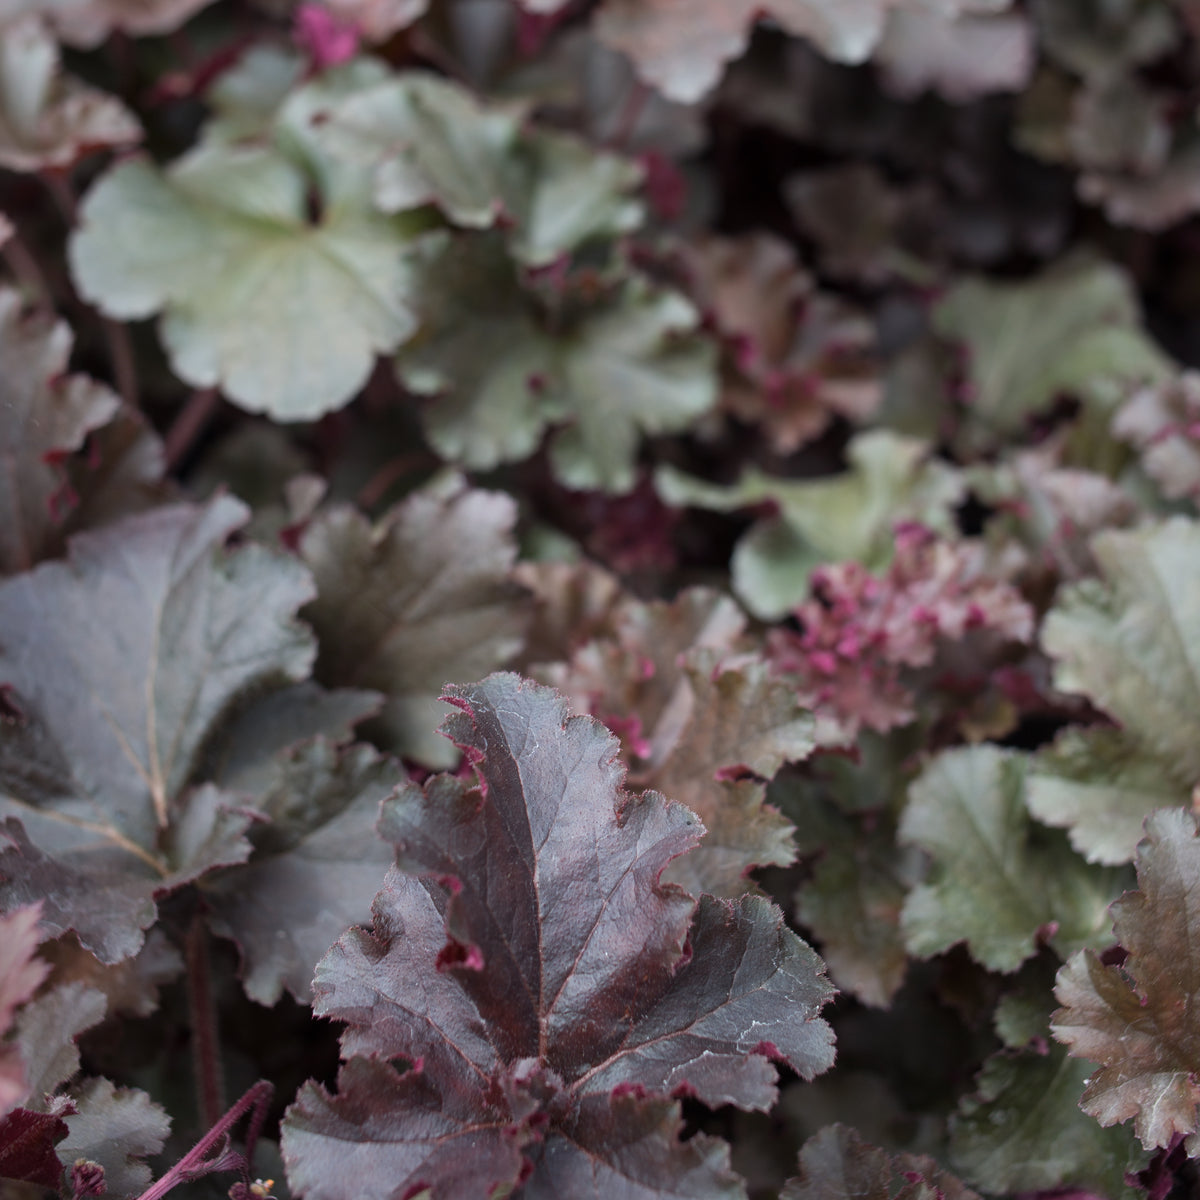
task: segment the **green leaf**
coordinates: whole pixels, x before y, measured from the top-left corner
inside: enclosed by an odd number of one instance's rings
[[[332,153],[372,168],[375,202],[384,213],[394,213],[434,203],[452,223],[474,229],[490,229],[503,219],[512,249],[520,261],[531,266],[544,265],[590,241],[630,232],[642,222],[642,205],[629,195],[641,181],[641,170],[630,161],[597,150],[566,134],[525,128],[525,105],[484,106],[461,87],[431,75],[410,72],[353,95],[335,105],[320,130]]]
[[[534,298],[523,290],[498,239],[476,239],[451,245],[438,262],[422,298],[422,326],[420,338],[397,357],[397,370],[402,383],[417,394],[437,396],[424,412],[424,424],[431,443],[444,458],[474,469],[489,469],[503,462],[527,458],[538,446],[548,423],[565,415],[566,406],[549,384],[557,349],[552,332],[544,327]]]
[[[1026,802],[1031,813],[1045,824],[1068,829],[1072,846],[1091,862],[1118,864],[1130,861],[1142,836],[1144,819],[1154,810],[1187,802],[1190,790],[1170,768],[1168,761],[1147,751],[1122,730],[1069,727],[1032,759],[1026,779]]]
[[[242,407],[281,420],[309,420],[345,405],[366,382],[376,355],[392,351],[417,328],[413,305],[421,261],[433,243],[420,235],[428,223],[421,217],[386,217],[374,209],[367,172],[324,156],[310,128],[327,93],[338,91],[338,82],[325,79],[293,94],[275,117],[266,144],[234,144],[222,139],[220,122],[204,142],[163,171],[140,159],[123,162],[106,173],[86,195],[69,249],[72,273],[80,292],[110,316],[131,320],[162,313],[161,334],[174,370],[194,387],[219,386]]]
[[[230,67],[219,74],[205,95],[205,100],[214,117],[205,128],[205,137],[230,144],[255,140],[269,134],[285,102],[303,82],[306,70],[305,58],[293,49],[279,45],[253,45]],[[386,71],[382,64],[370,59],[357,59],[352,67],[329,73],[335,79],[365,87],[383,77]]]
[[[968,351],[968,379],[972,387],[967,412],[971,441],[985,447],[1019,432],[1030,417],[1047,409],[1061,393],[1073,395],[1108,412],[1127,395],[1129,385],[1157,380],[1168,372],[1168,359],[1141,330],[1139,307],[1129,278],[1114,265],[1077,256],[1057,264],[1035,279],[1015,283],[970,279],[956,285],[936,307],[933,326],[940,335],[963,343]]]
[[[1107,929],[1106,905],[1119,888],[1121,874],[1088,866],[1070,850],[1063,835],[1037,827],[1026,815],[1023,797],[1025,758],[988,745],[946,751],[933,761],[911,785],[898,836],[926,850],[934,858],[930,881],[912,889],[903,907],[902,926],[910,952],[928,958],[963,940],[974,958],[992,970],[1011,971],[1034,954],[1040,939],[1064,954],[1084,944],[1102,942]]]
[[[1103,577],[1067,588],[1044,622],[1043,645],[1056,662],[1055,685],[1063,691],[1081,694],[1120,723],[1120,729],[1071,730],[1039,756],[1028,783],[1029,810],[1047,823],[1070,828],[1072,843],[1093,861],[1129,862],[1140,835],[1142,819],[1158,806],[1187,803],[1200,776],[1200,644],[1200,606],[1192,600],[1200,591],[1200,524],[1180,517],[1131,531],[1109,531],[1093,539],[1092,548]]]
[[[333,107],[321,128],[333,154],[373,169],[375,202],[386,214],[436,204],[453,223],[471,228],[491,228],[504,210],[505,168],[516,149],[524,116],[524,105],[486,107],[463,88],[430,74],[413,72],[380,81],[377,85],[351,94]]]
[[[881,430],[858,435],[847,448],[849,470],[832,478],[794,481],[773,477],[757,471],[747,472],[739,483],[728,487],[706,483],[665,465],[656,474],[657,487],[665,502],[731,512],[770,501],[779,507],[779,514],[757,523],[737,545],[733,562],[734,588],[753,614],[769,621],[784,616],[805,597],[812,570],[823,562],[855,559],[874,571],[887,565],[894,549],[893,528],[898,521],[918,521],[946,535],[954,531],[953,509],[963,497],[963,484],[956,470],[929,457],[929,444]]]
[[[896,845],[895,813],[903,787],[903,777],[882,738],[864,739],[864,752],[857,762],[826,754],[813,761],[804,774],[778,779],[767,795],[796,826],[799,855],[815,859],[810,875],[795,892],[795,918],[814,935],[835,983],[867,1005],[886,1009],[903,982],[909,959],[900,926],[900,915],[908,889],[917,881],[915,854]]]
[[[976,1082],[976,1092],[963,1100],[953,1121],[948,1155],[953,1166],[967,1181],[989,1193],[1030,1192],[1066,1187],[1085,1189],[1113,1200],[1132,1200],[1143,1193],[1124,1184],[1125,1173],[1140,1170],[1149,1160],[1126,1129],[1104,1130],[1077,1105],[1091,1068],[1089,1064],[1068,1057],[1065,1048],[1053,1044],[1048,1051],[1034,1049],[1000,1053],[988,1059]]]
[[[558,479],[571,488],[627,492],[635,486],[635,463],[641,436],[683,431],[716,403],[716,346],[698,331],[698,314],[680,294],[657,288],[639,274],[605,290],[596,301],[554,296],[547,303],[521,282],[495,239],[458,244],[440,261],[424,297],[422,338],[399,355],[397,366],[402,381],[415,392],[436,397],[425,412],[428,437],[442,456],[471,468],[484,469],[532,454],[549,425],[565,424],[553,435],[549,454]]]
[[[516,224],[510,241],[516,258],[528,266],[548,265],[564,253],[601,238],[611,238],[639,229],[644,218],[644,206],[630,195],[643,181],[642,169],[629,160],[600,151],[581,140],[567,134],[543,130],[528,136],[519,156],[510,167],[506,190],[506,207]]]
[[[1128,0],[1099,9],[1085,0],[1035,0],[1030,7],[1037,22],[1040,42],[1047,56],[1082,77],[1099,79],[1120,74],[1132,67],[1146,65],[1158,59],[1176,44],[1179,34],[1170,6],[1138,0]]]
[[[956,1170],[969,1182],[989,1193],[1030,1192],[1073,1187],[1117,1200],[1133,1200],[1142,1193],[1125,1185],[1125,1175],[1142,1169],[1148,1160],[1128,1130],[1104,1130],[1078,1107],[1078,1098],[1086,1081],[1086,1065],[1068,1057],[1064,1048],[1051,1041],[1049,1023],[1054,1004],[1053,977],[1046,955],[1027,963],[995,1008],[994,1025],[1006,1048],[986,1059],[974,1092],[961,1098],[957,1111],[951,1118],[947,1155]]]

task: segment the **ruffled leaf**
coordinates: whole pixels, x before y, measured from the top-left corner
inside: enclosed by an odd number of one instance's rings
[[[859,435],[848,447],[849,470],[832,478],[791,481],[751,471],[730,488],[706,483],[664,465],[655,477],[658,488],[666,502],[730,512],[770,502],[779,513],[760,521],[739,541],[733,556],[733,586],[750,611],[764,619],[779,619],[804,598],[814,569],[824,562],[855,559],[871,570],[886,566],[893,554],[895,525],[913,520],[945,534],[953,531],[952,510],[963,496],[963,485],[955,469],[930,458],[927,444],[880,430]]]
[[[371,203],[369,172],[337,161],[322,151],[316,129],[323,103],[379,75],[377,67],[361,62],[289,94],[275,113],[262,117],[266,144],[237,144],[219,122],[205,141],[162,171],[143,159],[124,161],[102,177],[86,195],[69,249],[72,272],[79,290],[110,316],[128,320],[162,313],[161,334],[175,372],[195,387],[219,386],[242,407],[286,421],[311,419],[345,405],[367,380],[376,355],[392,351],[415,331],[414,299],[419,264],[429,247],[420,236],[429,223],[418,217],[385,217]]]
[[[755,896],[736,903],[693,898],[659,880],[666,863],[695,844],[701,831],[693,815],[653,793],[634,798],[621,790],[615,739],[588,718],[571,718],[552,691],[501,674],[447,695],[459,710],[445,725],[479,771],[480,789],[445,775],[403,792],[385,808],[380,831],[397,845],[397,866],[376,899],[372,929],[347,932],[318,968],[315,1010],[347,1022],[342,1052],[414,1063],[407,1075],[350,1061],[345,1099],[308,1087],[285,1121],[284,1152],[294,1184],[304,1193],[341,1188],[348,1143],[367,1187],[455,1196],[469,1180],[499,1186],[527,1176],[530,1195],[595,1194],[605,1178],[620,1179],[631,1197],[679,1195],[663,1173],[678,1170],[695,1194],[737,1195],[719,1142],[676,1142],[671,1094],[692,1094],[707,1103],[765,1109],[774,1099],[772,1057],[810,1078],[832,1063],[830,1032],[817,1014],[830,993],[816,955],[787,930],[777,909]],[[355,1095],[367,1075],[391,1094],[385,1107],[370,1114]]]
[[[256,689],[304,677],[314,657],[313,638],[294,618],[312,591],[306,571],[291,558],[250,545],[228,553],[221,546],[247,515],[240,504],[222,497],[203,508],[165,507],[74,539],[69,562],[45,564],[0,586],[0,623],[11,633],[0,659],[0,674],[12,713],[0,751],[0,773],[8,797],[0,808],[8,844],[0,855],[3,903],[7,908],[33,897],[44,900],[43,925],[55,934],[71,929],[102,961],[113,962],[135,953],[155,915],[155,899],[217,865],[243,861],[251,848],[242,836],[252,818],[212,785],[190,790],[202,751],[231,706]]]
[[[1120,729],[1071,729],[1038,758],[1027,785],[1029,809],[1041,820],[1070,829],[1073,844],[1095,862],[1129,862],[1140,835],[1141,820],[1158,806],[1187,803],[1200,776],[1200,746],[1194,714],[1200,710],[1200,608],[1192,602],[1200,583],[1200,527],[1192,520],[1178,518],[1126,532],[1108,531],[1091,543],[1103,576],[1066,589],[1043,623],[1043,645],[1056,662],[1055,685],[1063,691],[1081,694],[1120,723]]]
[[[556,477],[570,488],[627,493],[636,485],[635,463],[642,436],[684,431],[713,406],[717,398],[716,347],[698,330],[698,314],[680,294],[653,286],[644,276],[633,274],[619,284],[600,288],[586,276],[540,291],[518,277],[495,239],[457,245],[440,263],[425,297],[423,337],[397,358],[400,377],[410,389],[433,398],[426,411],[426,433],[445,458],[479,470],[531,455],[550,426],[559,426],[549,444]]]
[[[908,893],[901,921],[911,953],[928,958],[964,940],[973,957],[992,970],[1011,971],[1034,954],[1042,939],[1063,953],[1084,944],[1103,944],[1107,926],[1106,905],[1120,889],[1120,874],[1088,866],[1070,850],[1061,834],[1036,827],[1026,814],[1023,799],[1024,758],[988,745],[944,751],[912,784],[898,836],[928,851],[935,860],[931,879]]]
[[[1175,1135],[1187,1135],[1188,1153],[1195,1156],[1200,1090],[1196,1081],[1200,1066],[1190,1000],[1200,988],[1200,948],[1193,933],[1200,918],[1195,880],[1200,872],[1200,846],[1196,818],[1189,812],[1169,808],[1153,814],[1146,823],[1147,839],[1137,849],[1138,890],[1126,894],[1112,906],[1114,936],[1128,954],[1122,966],[1105,965],[1091,950],[1077,953],[1058,973],[1055,995],[1063,1006],[1052,1017],[1051,1030],[1072,1056],[1096,1063],[1079,1103],[1105,1127],[1134,1118],[1134,1132],[1146,1149],[1167,1146]]]
[[[0,28],[0,165],[10,170],[28,172],[67,168],[92,149],[133,144],[141,140],[141,124],[120,101],[69,77],[61,77],[59,48],[39,18],[28,16]]]
[[[319,514],[304,532],[299,551],[314,573],[319,595],[303,614],[316,630],[320,644],[316,675],[330,685],[373,688],[385,696],[383,711],[373,727],[390,749],[435,767],[450,767],[457,758],[451,746],[433,732],[446,709],[437,699],[446,682],[463,681],[504,664],[519,650],[529,616],[526,594],[513,578],[515,505],[506,495],[467,488],[460,478],[447,476],[404,500],[374,524],[346,505]]]

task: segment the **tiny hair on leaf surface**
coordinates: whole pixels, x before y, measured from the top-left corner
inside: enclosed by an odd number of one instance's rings
[[[508,673],[445,693],[456,710],[443,725],[474,766],[480,784],[441,774],[386,801],[379,832],[396,846],[397,860],[375,902],[372,927],[347,931],[317,968],[314,1009],[346,1024],[339,1092],[308,1083],[284,1121],[283,1150],[295,1191],[314,1196],[417,1194],[423,1187],[439,1198],[522,1183],[522,1196],[605,1195],[614,1186],[630,1197],[741,1194],[723,1144],[702,1134],[680,1143],[677,1097],[687,1095],[707,1104],[766,1110],[776,1097],[774,1059],[809,1079],[833,1065],[832,1032],[818,1014],[833,993],[817,955],[787,928],[778,909],[762,898],[696,899],[659,878],[669,862],[695,845],[703,831],[690,811],[651,792],[636,796],[623,791],[617,739],[589,717],[572,717],[557,693]],[[344,1173],[347,1152],[356,1164],[353,1186]]]

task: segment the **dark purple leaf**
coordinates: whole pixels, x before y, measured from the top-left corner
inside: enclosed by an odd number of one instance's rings
[[[275,1004],[285,987],[299,1000],[308,1000],[314,968],[332,941],[349,924],[366,918],[380,877],[392,860],[392,850],[374,833],[380,805],[406,778],[398,764],[363,744],[341,749],[321,736],[276,755],[259,768],[233,777],[262,785],[254,800],[255,808],[270,819],[249,831],[255,849],[251,861],[208,882],[205,889],[217,932],[238,942],[243,955],[245,991],[261,1004]]]
[[[73,928],[82,944],[107,963],[135,954],[156,914],[155,899],[215,866],[244,860],[251,848],[242,836],[252,817],[212,785],[191,790],[204,748],[233,706],[255,691],[304,677],[314,657],[313,638],[293,614],[313,593],[306,571],[295,559],[251,545],[227,552],[222,544],[246,518],[241,504],[220,497],[205,507],[163,507],[73,539],[68,562],[49,563],[0,585],[0,678],[12,715],[0,731],[0,811],[9,845],[0,852],[0,908],[42,898],[44,927],[54,935]]]
[[[350,506],[336,506],[314,518],[300,541],[300,553],[315,575],[319,596],[304,612],[321,640],[316,675],[326,684],[377,689],[385,695],[385,706],[373,728],[382,745],[435,768],[453,766],[453,750],[433,733],[445,710],[437,698],[446,681],[466,681],[506,663],[520,647],[527,618],[526,594],[510,577],[516,549],[512,533],[517,509],[507,495],[470,489],[458,478],[446,478],[409,496],[374,525]]]
[[[61,1117],[17,1108],[0,1120],[0,1179],[26,1182],[57,1190],[60,1184],[63,1168],[54,1148],[67,1134],[67,1126]]]
[[[310,1085],[285,1123],[284,1154],[297,1191],[335,1195],[349,1139],[362,1169],[359,1191],[390,1186],[395,1196],[429,1187],[435,1197],[457,1196],[466,1170],[498,1187],[532,1170],[524,1195],[738,1195],[721,1144],[677,1141],[675,1097],[766,1110],[775,1099],[773,1058],[810,1079],[832,1064],[832,1034],[818,1012],[832,994],[817,955],[786,928],[780,911],[761,897],[699,901],[659,879],[668,862],[697,843],[703,829],[690,811],[651,792],[636,797],[624,792],[616,739],[590,718],[572,717],[556,693],[510,675],[493,675],[478,685],[449,689],[446,698],[459,709],[443,726],[478,770],[479,786],[437,775],[422,790],[411,784],[385,805],[379,832],[397,846],[397,864],[375,901],[373,927],[347,932],[317,967],[315,1011],[345,1021],[343,1053],[412,1062],[408,1075],[386,1077],[353,1061],[346,1069],[350,1090],[333,1100]],[[368,1151],[345,1125],[360,1108],[368,1079],[386,1090],[395,1113],[388,1121],[372,1114]],[[439,1116],[419,1122],[425,1108]]]

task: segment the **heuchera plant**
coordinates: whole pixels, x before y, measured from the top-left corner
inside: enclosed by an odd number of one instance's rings
[[[0,1198],[262,1200],[709,1200],[1190,1200],[1200,1189],[1200,332],[1194,311],[1200,231],[1200,4],[1191,0],[238,0],[9,0],[0,6]]]

